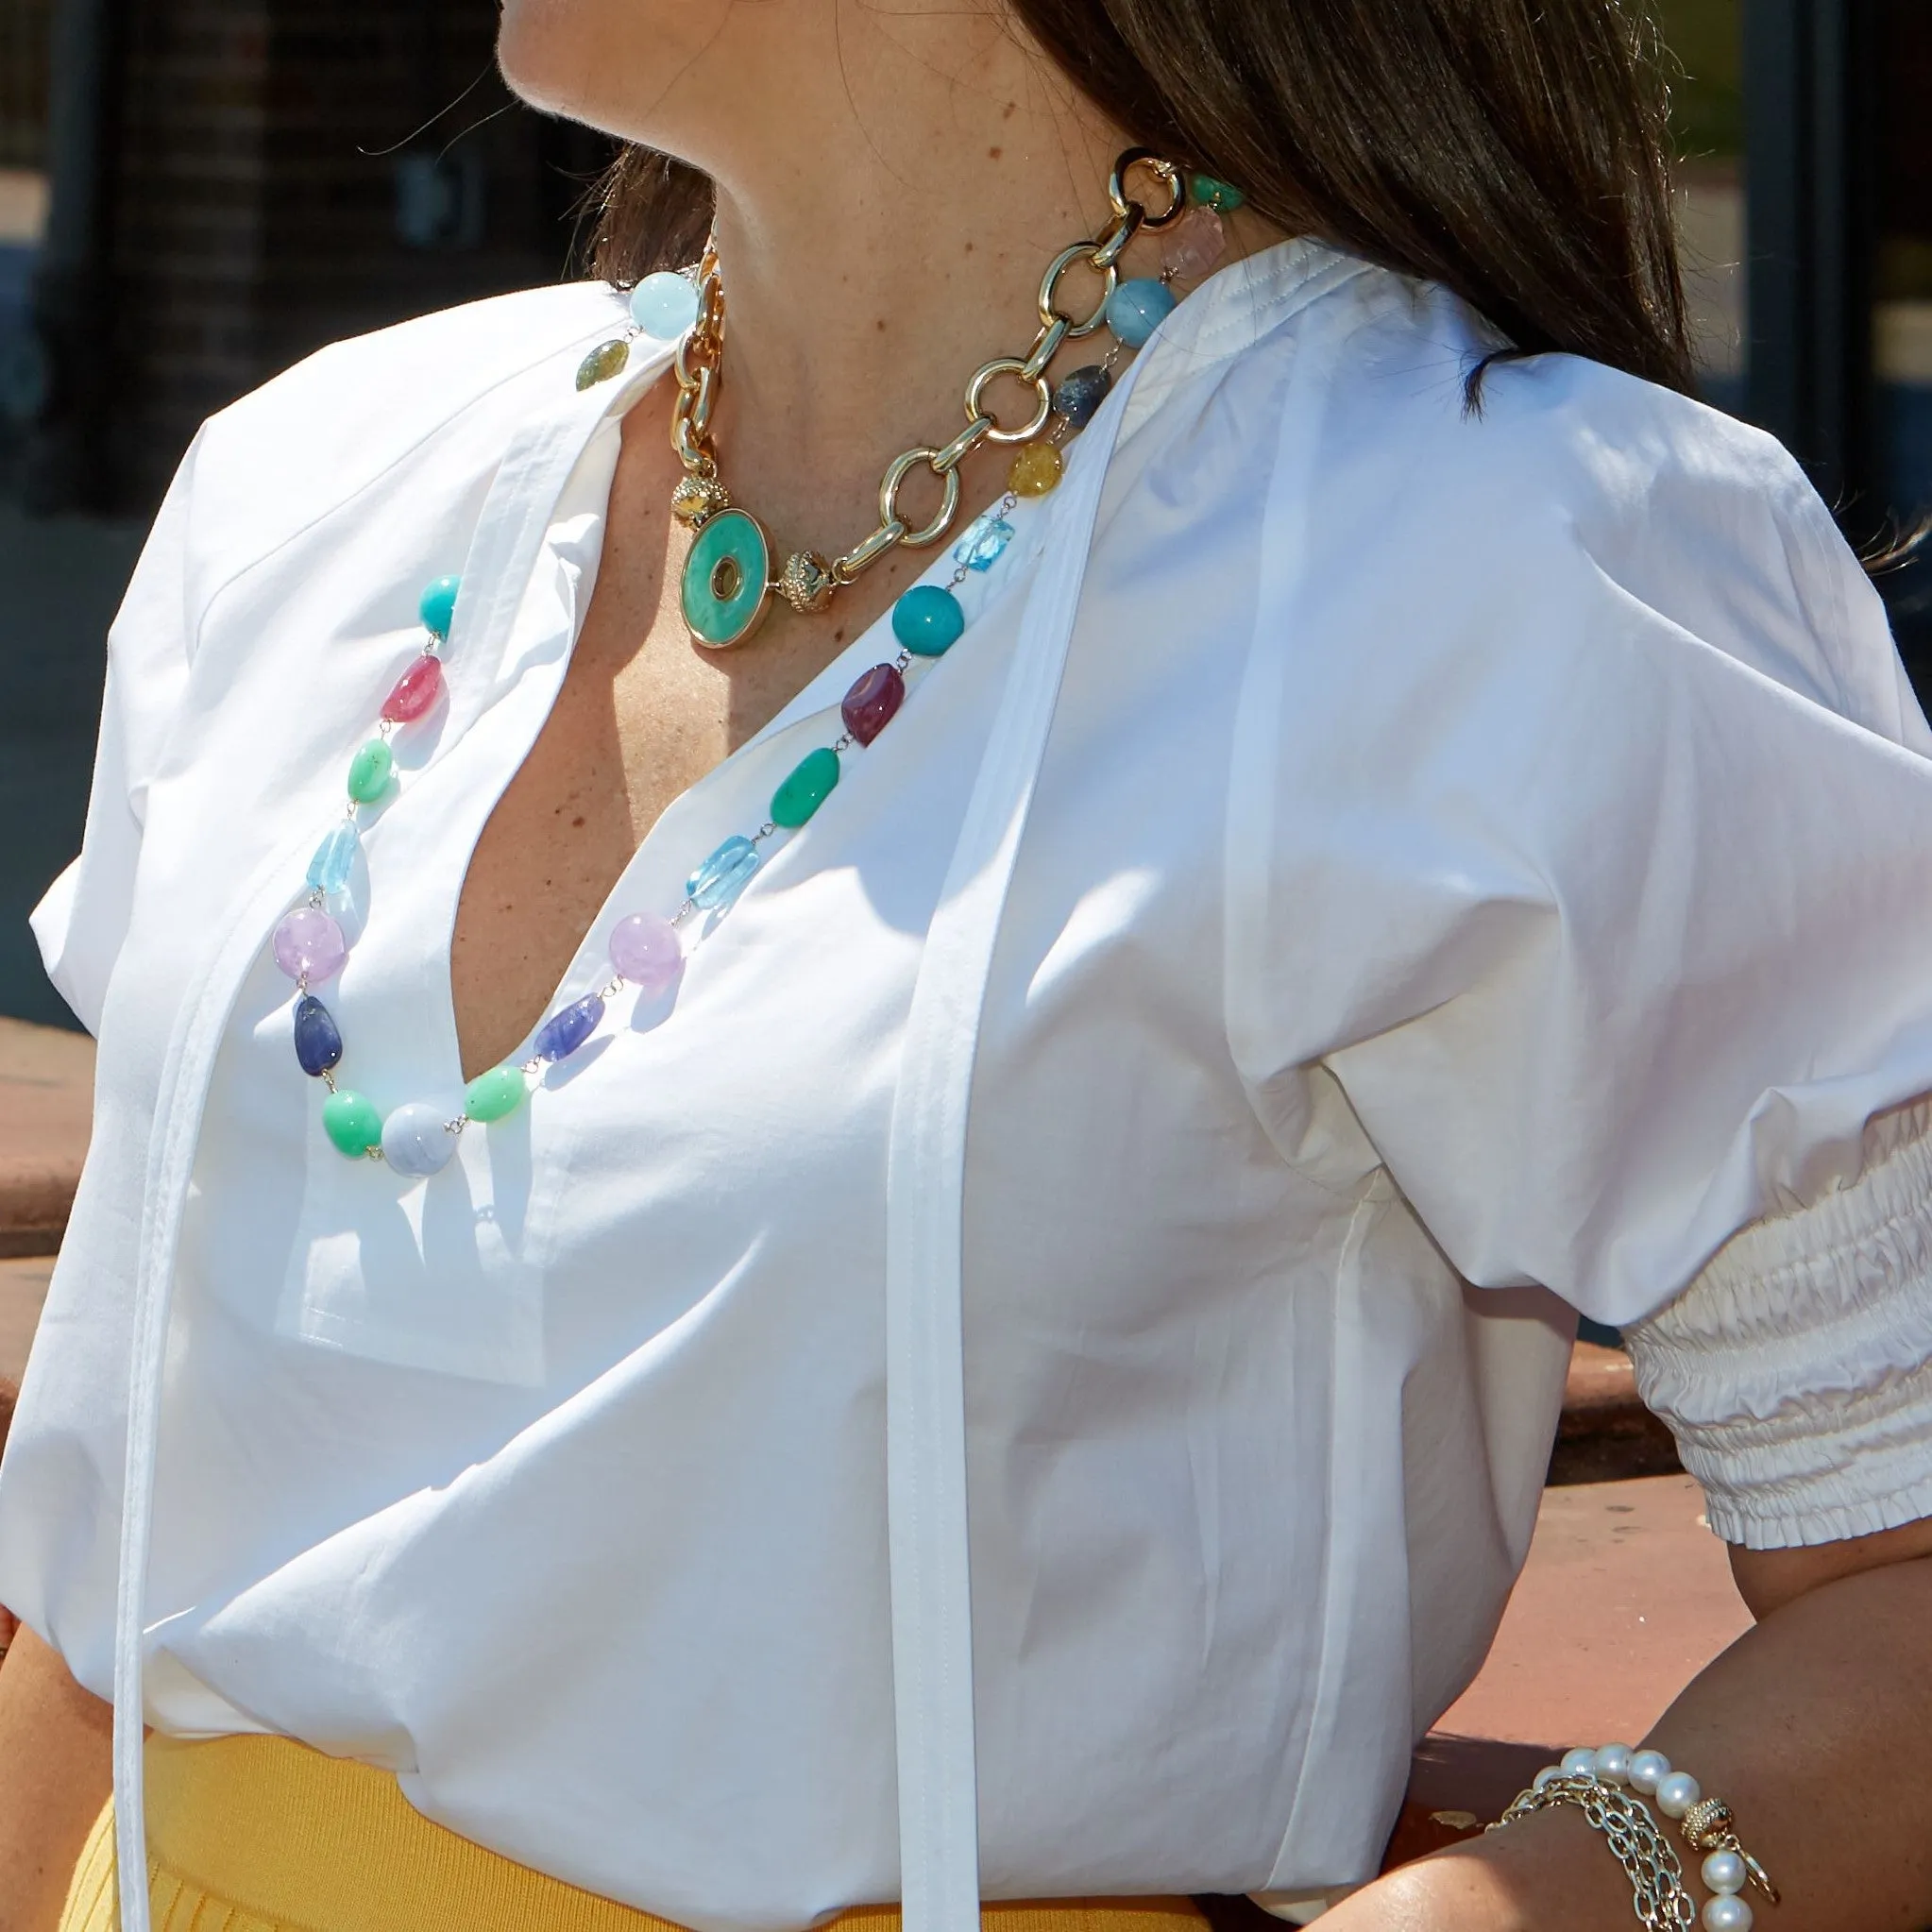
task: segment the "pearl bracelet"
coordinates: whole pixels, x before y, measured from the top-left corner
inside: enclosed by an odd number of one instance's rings
[[[1781,1896],[1764,1867],[1738,1842],[1733,1812],[1720,1800],[1704,1797],[1696,1778],[1673,1768],[1663,1753],[1613,1744],[1598,1748],[1579,1747],[1566,1753],[1559,1764],[1539,1771],[1531,1788],[1537,1791],[1557,1778],[1592,1778],[1652,1799],[1665,1817],[1675,1822],[1687,1846],[1703,1856],[1700,1876],[1712,1895],[1701,1914],[1705,1932],[1750,1932],[1754,1914],[1741,1894],[1748,1884],[1754,1885],[1773,1906]]]

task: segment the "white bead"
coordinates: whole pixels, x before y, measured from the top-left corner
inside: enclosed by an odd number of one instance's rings
[[[1560,1770],[1563,1774],[1572,1776],[1594,1775],[1595,1752],[1589,1747],[1578,1747],[1566,1752],[1560,1762]]]
[[[1697,1780],[1687,1772],[1671,1771],[1658,1781],[1655,1791],[1657,1806],[1669,1819],[1680,1820],[1702,1797],[1701,1788]]]
[[[1754,1914],[1750,1906],[1740,1897],[1724,1895],[1710,1899],[1703,1907],[1702,1920],[1706,1932],[1749,1932],[1754,1921]]]
[[[1545,1766],[1533,1778],[1533,1788],[1540,1792],[1554,1779],[1562,1774],[1560,1766]]]
[[[1734,1894],[1741,1891],[1748,1880],[1748,1873],[1742,1857],[1738,1854],[1726,1850],[1713,1851],[1703,1861],[1701,1870],[1703,1883],[1707,1890],[1718,1894]]]
[[[1594,1754],[1594,1774],[1601,1780],[1616,1785],[1623,1785],[1628,1776],[1632,1754],[1631,1748],[1626,1745],[1612,1743],[1599,1748]]]
[[[455,1137],[448,1130],[445,1112],[426,1103],[415,1102],[398,1107],[384,1122],[381,1142],[385,1160],[397,1173],[418,1179],[432,1176],[449,1164],[455,1152]]]
[[[1653,1750],[1640,1750],[1632,1756],[1626,1775],[1630,1787],[1641,1795],[1654,1795],[1661,1779],[1671,1772],[1671,1765],[1664,1754]]]

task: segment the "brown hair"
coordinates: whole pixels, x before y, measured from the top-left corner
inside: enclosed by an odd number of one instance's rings
[[[1288,232],[1314,236],[1402,273],[1447,285],[1503,333],[1519,355],[1569,351],[1681,390],[1691,385],[1691,354],[1671,217],[1666,93],[1650,20],[1619,0],[1008,0],[1019,21],[1069,77],[1137,142],[1241,187],[1255,209]],[[696,259],[710,220],[710,186],[702,175],[659,154],[631,148],[606,179],[594,260],[599,272],[620,283]]]

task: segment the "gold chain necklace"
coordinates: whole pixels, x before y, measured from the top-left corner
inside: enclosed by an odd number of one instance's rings
[[[709,649],[726,649],[749,639],[767,612],[773,592],[801,614],[822,613],[839,591],[895,547],[924,549],[941,542],[956,521],[960,502],[959,464],[981,443],[1020,446],[1008,486],[1022,497],[1044,494],[1059,478],[1059,450],[1047,435],[1056,402],[1044,370],[1061,347],[1109,326],[1123,347],[1138,347],[1173,301],[1165,281],[1121,282],[1117,263],[1138,231],[1164,229],[1187,212],[1190,188],[1179,168],[1142,147],[1121,155],[1109,179],[1111,218],[1100,235],[1064,247],[1050,261],[1038,289],[1039,330],[1025,355],[997,357],[981,364],[965,383],[965,429],[942,447],[916,446],[891,460],[880,481],[878,526],[833,561],[808,550],[794,551],[772,576],[773,547],[761,523],[731,500],[709,432],[721,381],[726,310],[717,258],[708,248],[697,275],[697,317],[677,344],[671,442],[686,472],[673,493],[672,512],[695,533],[681,583],[681,613],[694,641]],[[942,501],[928,522],[914,529],[900,513],[899,497],[907,477],[923,466],[941,481]],[[1085,318],[1070,318],[1059,307],[1060,280],[1078,263],[1101,277],[1101,297]],[[1032,390],[1032,412],[1018,427],[1005,428],[986,405],[987,390],[1004,377]],[[1226,185],[1200,176],[1195,181],[1196,205],[1220,235],[1214,211],[1239,200]],[[1165,192],[1165,207],[1154,213],[1127,192],[1135,170],[1147,171]],[[1104,369],[1096,389],[1092,407],[1107,393]]]

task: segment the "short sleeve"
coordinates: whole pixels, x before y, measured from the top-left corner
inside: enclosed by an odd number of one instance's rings
[[[158,768],[164,738],[189,669],[190,652],[186,551],[195,449],[190,449],[158,515],[110,634],[103,711],[81,853],[53,883],[30,917],[48,976],[88,1030],[97,1033],[109,979],[128,927],[149,779]]]
[[[1258,1095],[1316,1064],[1337,1078],[1372,1146],[1454,1267],[1479,1285],[1544,1284],[1596,1319],[1629,1325],[1671,1302],[1739,1230],[1856,1184],[1868,1121],[1932,1090],[1932,766],[1877,602],[1790,462],[1766,438],[1647,386],[1564,357],[1500,375],[1480,416],[1447,407],[1440,366],[1402,382],[1368,355],[1339,378],[1321,431],[1274,482],[1269,541],[1284,563],[1262,600],[1230,799],[1229,1031],[1238,1064]]]

